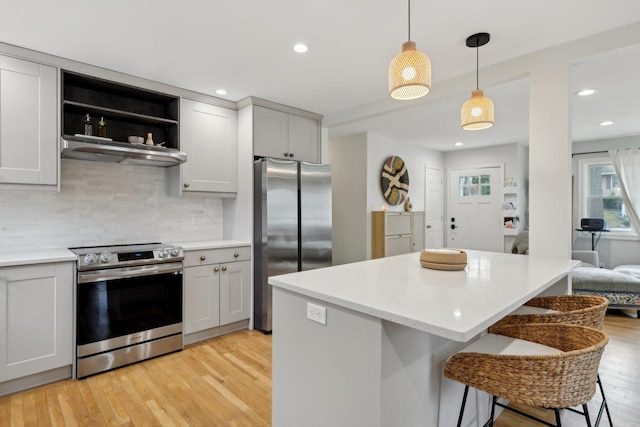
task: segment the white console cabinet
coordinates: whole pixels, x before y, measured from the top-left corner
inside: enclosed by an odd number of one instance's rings
[[[410,253],[419,251],[424,248],[424,212],[397,212],[375,211],[372,214],[372,258],[379,258]]]
[[[185,335],[191,334],[249,319],[250,315],[251,268],[250,257],[250,246],[240,246],[238,247],[185,250],[184,271],[184,331]]]
[[[57,185],[58,148],[57,111],[57,72],[56,68],[7,56],[0,55],[0,183],[13,184]]]
[[[74,262],[63,262],[6,267],[0,268],[0,381],[6,381],[66,366],[72,364],[73,298],[73,276],[75,271]]]

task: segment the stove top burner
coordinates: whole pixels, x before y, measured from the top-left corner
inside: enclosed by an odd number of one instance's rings
[[[78,255],[78,271],[119,267],[182,261],[184,258],[182,248],[178,246],[158,243],[145,243],[143,244],[117,245],[68,248],[73,252]]]

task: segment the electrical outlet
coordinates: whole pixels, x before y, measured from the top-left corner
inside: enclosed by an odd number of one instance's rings
[[[307,318],[312,321],[316,322],[323,325],[326,325],[326,308],[309,302],[307,304]]]

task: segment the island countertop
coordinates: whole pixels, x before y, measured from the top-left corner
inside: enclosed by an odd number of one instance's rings
[[[477,251],[467,251],[468,261],[466,268],[460,271],[443,271],[424,268],[419,264],[419,253],[415,253],[270,277],[268,282],[273,286],[299,294],[456,341],[467,341],[516,308],[553,285],[581,262],[570,259]]]

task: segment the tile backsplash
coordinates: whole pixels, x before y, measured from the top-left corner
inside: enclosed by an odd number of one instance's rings
[[[164,168],[61,159],[61,192],[6,190],[0,188],[0,251],[60,248],[79,246],[156,242],[175,242],[221,240],[223,235],[223,204],[222,199],[206,194],[185,193],[182,197],[171,197],[167,195],[167,172]]]

